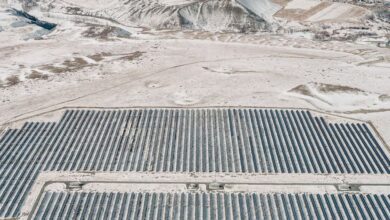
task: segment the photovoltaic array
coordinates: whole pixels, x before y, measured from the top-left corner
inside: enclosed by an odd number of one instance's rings
[[[119,171],[190,172],[259,173],[263,174],[288,173],[345,174],[389,174],[390,166],[390,158],[389,153],[366,123],[329,123],[322,117],[313,116],[309,111],[247,108],[219,108],[185,109],[156,108],[152,109],[102,110],[67,110],[58,123],[26,123],[21,129],[10,129],[5,132],[0,140],[0,217],[17,217],[29,191],[41,171]]]

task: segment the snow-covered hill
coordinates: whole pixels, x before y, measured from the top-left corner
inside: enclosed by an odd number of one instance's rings
[[[35,13],[43,13],[46,17],[61,18],[81,20],[102,19],[130,27],[143,27],[149,29],[167,29],[174,30],[187,29],[204,30],[214,32],[257,32],[262,31],[283,33],[308,32],[320,40],[356,40],[360,37],[388,38],[390,30],[390,25],[377,10],[385,10],[386,6],[367,8],[351,4],[317,0],[181,0],[115,0],[109,1],[97,0],[1,0],[3,5],[7,2],[8,6],[18,8]]]
[[[282,7],[269,0],[262,0],[258,1],[248,0],[210,0],[206,1],[186,0],[115,0],[111,1],[97,0],[87,0],[83,1],[69,0],[9,0],[9,5],[13,7],[22,7],[26,10],[37,9],[50,14],[63,14],[93,17],[108,19],[129,26],[142,26],[155,29],[178,29],[182,28],[201,29],[211,31],[233,31],[237,32],[258,31],[270,30],[274,24],[272,15]]]

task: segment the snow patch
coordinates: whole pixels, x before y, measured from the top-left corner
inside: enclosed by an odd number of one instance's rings
[[[288,2],[288,3],[284,9],[301,9],[306,10],[311,9],[311,8],[316,6],[321,3],[321,1],[315,0],[295,0]]]
[[[104,0],[81,0],[83,1],[77,0],[64,0],[64,2],[77,6],[82,7],[89,9],[98,10],[105,10],[103,9],[115,7],[121,5],[123,5],[123,1],[117,0],[109,0],[111,1]]]
[[[238,4],[239,3],[253,13],[269,22],[274,22],[273,15],[282,8],[280,5],[274,3],[270,0],[237,0]]]
[[[173,94],[173,102],[178,105],[183,106],[190,106],[196,104],[197,104],[201,101],[198,98],[194,97],[193,97],[187,93],[183,91],[179,92],[177,92]]]
[[[196,0],[158,0],[158,3],[162,5],[170,6],[179,5],[183,5],[190,4],[196,2]]]

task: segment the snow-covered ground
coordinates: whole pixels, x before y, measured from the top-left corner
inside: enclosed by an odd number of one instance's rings
[[[60,12],[40,13],[40,18],[58,24],[57,28],[50,33],[43,34],[38,38],[25,38],[42,29],[32,24],[19,25],[21,19],[2,9],[0,13],[0,86],[0,124],[21,120],[65,107],[121,107],[144,106],[234,106],[283,107],[298,107],[315,109],[353,118],[372,121],[386,141],[390,144],[390,133],[388,127],[390,123],[390,74],[390,50],[371,44],[361,44],[339,41],[315,41],[310,39],[309,34],[287,34],[210,32],[198,30],[162,30],[158,31],[142,27],[130,27],[102,18],[91,16],[64,14]],[[159,1],[168,5],[183,3],[185,1]],[[106,7],[107,1],[97,1],[96,8]],[[66,4],[88,4],[87,0],[83,2],[68,0]],[[49,119],[53,115],[45,114]]]
[[[285,8],[286,9],[300,9],[307,10],[313,8],[315,6],[316,6],[322,2],[318,0],[293,0],[289,2],[288,2]]]
[[[273,16],[276,12],[282,8],[280,5],[274,3],[270,0],[252,1],[254,0],[236,0],[250,11],[263,18],[268,21],[273,21]]]
[[[76,6],[80,6],[89,9],[100,10],[113,7],[116,7],[121,4],[122,1],[118,0],[109,0],[111,1],[103,0],[85,0],[81,1],[77,0],[63,0],[63,2]]]

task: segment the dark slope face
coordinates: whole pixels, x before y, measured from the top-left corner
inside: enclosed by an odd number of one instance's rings
[[[197,29],[216,30],[225,30],[245,32],[264,30],[268,30],[269,26],[265,20],[249,12],[245,9],[229,1],[209,1],[205,2],[197,2],[179,9],[178,14],[180,18],[180,23],[181,27]]]
[[[19,10],[15,9],[11,9],[10,12],[15,15],[18,16],[28,19],[29,23],[34,24],[43,28],[47,30],[53,30],[56,26],[56,24],[40,20],[37,18],[31,15],[26,12]]]

